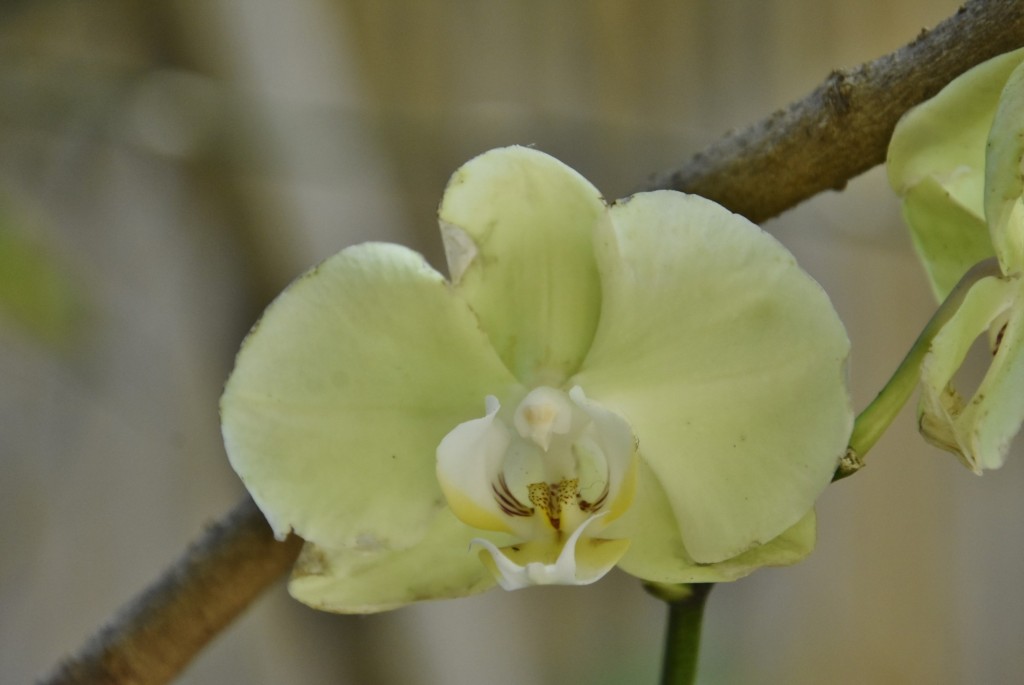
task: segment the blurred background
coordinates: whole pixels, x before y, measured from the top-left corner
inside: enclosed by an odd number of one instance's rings
[[[449,173],[471,156],[494,146],[531,143],[572,165],[613,199],[714,141],[805,94],[833,68],[851,66],[893,50],[955,11],[959,0],[729,0],[567,1],[194,0],[142,3],[125,0],[8,0],[0,4],[0,681],[30,682],[79,645],[243,495],[220,444],[217,400],[240,340],[265,304],[295,275],[347,245],[369,239],[405,242],[440,264],[434,211]],[[1018,446],[1004,468],[979,479],[917,437],[909,410],[871,453],[869,469],[828,489],[819,505],[819,549],[799,567],[766,570],[714,590],[709,601],[702,655],[702,683],[996,683],[1024,681],[1024,456]],[[184,683],[655,683],[665,611],[634,579],[617,572],[594,587],[503,592],[361,618],[321,614],[290,600],[281,582],[205,651],[180,680]],[[886,380],[935,306],[883,176],[877,168],[839,193],[826,194],[767,224],[830,293],[853,338],[852,382],[855,405],[861,409]]]

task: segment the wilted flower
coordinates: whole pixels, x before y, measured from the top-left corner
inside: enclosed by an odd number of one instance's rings
[[[994,255],[999,264],[981,268],[956,313],[934,339],[921,367],[922,397],[919,412],[920,430],[931,442],[955,453],[975,472],[1001,466],[1024,417],[1024,278],[1024,211],[1022,207],[1024,140],[1024,49],[991,59],[958,77],[936,96],[908,113],[897,126],[888,151],[888,171],[891,184],[903,198],[904,214],[937,296],[943,300],[973,265]],[[964,401],[952,382],[974,340],[987,330],[994,359],[971,399]]]
[[[297,280],[272,304],[244,343],[222,399],[223,432],[230,460],[279,536],[293,530],[307,541],[290,583],[291,594],[312,606],[337,611],[377,611],[424,599],[464,596],[494,586],[592,583],[616,564],[637,577],[662,583],[732,580],[761,566],[796,562],[814,546],[813,502],[827,485],[845,448],[852,421],[845,381],[846,335],[824,292],[781,245],[749,222],[702,198],[669,191],[639,194],[608,207],[589,182],[560,162],[535,150],[515,147],[488,151],[457,170],[446,190],[439,215],[451,280],[447,280],[407,248],[371,243],[346,249]]]

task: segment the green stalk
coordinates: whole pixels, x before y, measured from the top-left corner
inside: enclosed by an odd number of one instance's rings
[[[706,599],[714,584],[682,584],[676,585],[656,583],[646,583],[645,587],[649,593],[666,602],[669,611],[664,650],[661,681],[661,685],[692,685],[696,678],[702,620]]]
[[[920,334],[890,379],[876,397],[857,418],[850,439],[847,453],[833,479],[838,480],[854,473],[864,465],[863,457],[875,444],[895,418],[917,386],[922,362],[930,348],[932,340],[959,309],[967,293],[976,282],[988,276],[1002,276],[996,258],[991,258],[978,263],[965,274],[941,304]]]

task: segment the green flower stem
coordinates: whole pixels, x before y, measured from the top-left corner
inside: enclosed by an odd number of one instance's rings
[[[690,685],[695,682],[696,677],[703,612],[707,597],[714,584],[675,584],[646,583],[645,587],[649,593],[665,601],[669,609],[661,678],[662,685]]]
[[[876,397],[856,419],[847,452],[834,476],[835,481],[854,473],[864,465],[863,457],[875,444],[895,418],[918,384],[922,362],[930,348],[932,340],[958,310],[971,286],[985,277],[1002,275],[997,260],[991,258],[978,263],[965,274],[941,304],[920,334],[890,379]]]

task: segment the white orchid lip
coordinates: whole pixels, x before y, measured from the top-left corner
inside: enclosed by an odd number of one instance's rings
[[[470,548],[478,545],[484,548],[482,552],[491,556],[482,558],[485,564],[491,567],[496,579],[503,589],[511,591],[537,585],[585,585],[595,582],[605,575],[616,563],[617,559],[612,560],[610,564],[604,565],[589,573],[582,573],[576,562],[577,546],[585,530],[592,522],[608,513],[603,512],[587,518],[565,542],[554,563],[546,563],[542,561],[530,561],[524,564],[518,564],[503,553],[501,549],[489,541],[482,538],[476,538],[471,541]],[[620,543],[625,541],[614,541]]]
[[[510,589],[535,584],[579,584],[592,582],[612,568],[627,548],[629,542],[600,540],[590,535],[627,510],[634,495],[636,450],[632,432],[625,420],[590,401],[578,386],[567,392],[548,386],[537,386],[516,404],[514,411],[502,411],[501,403],[493,395],[485,399],[486,416],[461,423],[446,435],[437,448],[437,476],[453,513],[466,524],[480,529],[509,533],[521,542],[501,549],[483,538],[473,541],[484,547],[482,557],[502,586]]]

